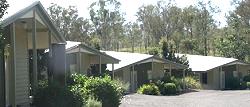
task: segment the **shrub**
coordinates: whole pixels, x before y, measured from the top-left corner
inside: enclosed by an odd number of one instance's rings
[[[110,77],[111,76],[97,77],[85,77],[87,76],[77,74],[72,76],[74,82],[72,83],[73,85],[71,87],[71,91],[82,96],[83,99],[88,99],[90,95],[91,96],[102,102],[102,106],[105,107],[117,107],[120,105],[121,99],[126,89],[122,88],[124,87],[120,85],[122,84],[116,81],[112,81]]]
[[[165,83],[164,85],[162,94],[165,95],[173,95],[177,93],[177,89],[175,84],[173,83]]]
[[[84,107],[102,107],[102,103],[99,101],[98,101],[92,97],[90,97],[87,101],[86,106]]]
[[[250,89],[250,82],[247,82],[246,85],[247,88]]]
[[[250,75],[246,75],[245,77],[244,75],[243,81],[248,82],[250,82]]]
[[[153,47],[149,49],[148,54],[153,55],[159,55],[159,49],[157,47]]]
[[[162,82],[167,83],[172,82],[170,74],[166,73],[164,73],[164,75],[162,79],[161,80]]]
[[[171,82],[175,84],[176,86],[176,90],[177,92],[181,92],[183,89],[184,84],[183,83],[183,79],[177,78],[172,77]]]
[[[74,95],[68,88],[64,87],[60,87],[57,85],[51,85],[49,86],[43,87],[38,89],[35,95],[34,94],[34,99],[33,103],[35,107],[81,107],[83,105],[83,101],[77,96]]]
[[[152,84],[145,84],[138,89],[137,93],[141,94],[152,95],[160,95],[160,93],[159,89],[155,84],[151,83]]]
[[[185,77],[184,81],[185,79],[185,84],[186,88],[195,89],[201,89],[201,84],[196,80],[192,77],[188,76],[189,77]]]

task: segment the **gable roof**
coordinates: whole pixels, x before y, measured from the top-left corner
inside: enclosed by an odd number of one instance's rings
[[[181,69],[188,67],[187,66],[180,64],[164,59],[157,56],[146,54],[135,53],[123,52],[107,51],[102,51],[105,52],[107,54],[120,60],[119,64],[114,64],[114,70],[118,70],[124,68],[124,67],[129,66],[135,64],[139,64],[149,62],[155,62],[166,63],[170,63],[174,65],[178,68],[182,68]],[[108,70],[112,70],[112,66],[110,65],[108,65],[107,68]]]
[[[100,51],[96,49],[90,47],[80,42],[68,41],[67,42],[66,49],[66,53],[68,54],[72,53],[76,53],[80,51],[80,52],[85,53],[100,55],[111,59],[115,61],[115,63],[119,63],[120,60],[115,58]],[[79,46],[81,46],[80,50],[79,47]]]
[[[20,18],[27,13],[31,11],[36,8],[39,15],[45,23],[49,28],[50,30],[51,28],[51,32],[55,34],[60,40],[60,41],[65,42],[66,42],[65,38],[60,34],[58,30],[55,26],[51,20],[49,15],[48,14],[45,9],[40,2],[41,1],[37,1],[33,3],[27,7],[19,11],[5,19],[1,22],[2,27],[5,27],[14,22]]]
[[[186,56],[188,61],[189,61],[189,67],[193,70],[191,71],[201,72],[205,72],[215,68],[218,67],[226,65],[240,64],[247,65],[247,63],[244,63],[244,62],[234,58],[217,57],[213,56],[207,56],[197,55],[181,54],[175,54],[181,56],[185,55]]]

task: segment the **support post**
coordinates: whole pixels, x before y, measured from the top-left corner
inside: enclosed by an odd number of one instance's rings
[[[114,75],[115,77],[114,72],[114,63],[112,63],[112,76],[114,80]]]
[[[79,45],[79,52],[78,50],[79,58],[79,73],[83,72],[81,70],[82,63],[81,52],[81,45]]]
[[[134,65],[132,65],[132,90],[135,91],[135,87],[134,74]]]
[[[11,34],[11,55],[10,53],[11,57],[10,55],[11,59],[11,66],[10,64],[11,68],[9,74],[9,80],[12,80],[9,83],[9,90],[10,88],[8,95],[9,93],[9,98],[10,104],[14,107],[16,107],[16,43],[15,45],[16,41],[16,36],[15,27],[15,23],[11,24],[10,32]]]
[[[239,77],[239,64],[236,64],[236,67],[237,77]]]
[[[49,52],[49,56],[48,69],[48,82],[50,85],[53,79],[52,74],[53,76],[52,71],[52,62],[53,64],[52,59],[52,50],[53,52],[52,48],[51,44],[52,46],[51,36],[51,32],[49,29],[48,34],[48,40]]]
[[[36,25],[36,18],[35,11],[36,11],[34,8],[33,12],[32,27],[32,44],[33,58],[32,56],[33,62],[33,82],[32,86],[33,84],[32,88],[34,89],[32,89],[33,95],[34,95],[38,85],[37,74],[37,53],[36,44],[37,40]]]
[[[171,77],[172,75],[172,65],[170,63],[169,68],[170,73],[169,73]]]
[[[100,76],[102,72],[101,71],[101,64],[102,66],[101,59],[101,54],[99,57],[99,70]]]
[[[154,67],[153,58],[152,57],[152,61],[151,65],[152,63],[151,68],[152,73],[154,69]]]
[[[2,49],[0,51],[0,107],[2,107],[6,106],[6,98],[5,95],[6,97],[5,90],[5,63],[4,58],[5,60],[4,55],[4,47],[6,46],[2,46]]]
[[[185,79],[185,70],[183,70],[183,89],[186,90],[186,86]]]
[[[220,85],[220,89],[221,89],[225,88],[223,86],[222,73],[222,67],[220,65],[219,70],[220,71],[219,74],[220,72],[219,77]]]

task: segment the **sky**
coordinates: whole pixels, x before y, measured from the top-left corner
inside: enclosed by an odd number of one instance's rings
[[[86,18],[89,18],[89,12],[88,8],[93,1],[97,1],[95,0],[40,0],[40,1],[46,9],[47,8],[52,5],[50,4],[53,3],[54,3],[66,8],[71,5],[72,6],[76,6],[78,10],[79,14],[79,16]],[[154,4],[156,4],[158,0],[117,0],[121,2],[121,11],[125,13],[125,20],[130,21],[136,21],[136,17],[135,15],[138,10],[139,7],[143,5]],[[216,21],[221,22],[221,27],[225,26],[226,24],[225,14],[234,9],[233,6],[229,5],[232,0],[211,0],[213,5],[217,6],[222,11],[214,15],[214,19],[216,19]],[[38,1],[36,0],[7,0],[10,6],[7,11],[9,13],[3,17],[5,18],[13,14],[19,10],[31,4],[35,1]],[[186,7],[190,5],[194,5],[196,4],[198,0],[175,0],[177,6],[182,8]],[[205,2],[209,0],[204,0]],[[165,0],[167,1],[169,0]]]

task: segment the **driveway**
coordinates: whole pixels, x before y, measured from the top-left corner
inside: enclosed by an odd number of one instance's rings
[[[119,107],[250,107],[250,91],[248,90],[227,91],[226,91],[206,90],[200,90],[197,92],[192,92],[180,95],[174,96],[157,96],[145,95],[135,94],[127,95],[123,98],[122,103]]]

